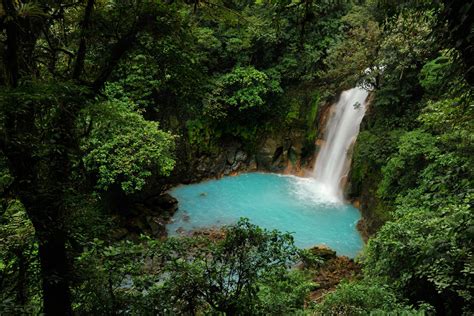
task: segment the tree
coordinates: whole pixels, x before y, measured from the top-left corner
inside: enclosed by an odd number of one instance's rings
[[[333,90],[347,89],[359,84],[372,88],[377,86],[380,75],[382,65],[378,59],[379,55],[380,46],[382,39],[382,30],[378,23],[370,18],[365,7],[354,6],[348,14],[341,19],[346,25],[346,34],[338,43],[331,48],[325,62],[327,69],[322,75]]]
[[[83,140],[81,147],[84,153],[83,163],[88,172],[97,176],[96,189],[106,191],[115,184],[127,195],[141,190],[150,176],[155,175],[169,175],[175,164],[173,157],[174,137],[170,134],[160,130],[157,122],[146,121],[138,111],[134,102],[126,98],[121,100],[112,98],[100,103],[94,103],[80,114],[83,122],[90,130],[88,137]]]
[[[76,128],[77,119],[82,109],[94,102],[94,98],[122,58],[132,49],[140,32],[153,29],[161,20],[157,18],[170,12],[163,10],[164,4],[153,2],[114,3],[113,8],[115,13],[131,8],[135,14],[124,19],[116,14],[107,16],[108,22],[115,26],[119,22],[125,27],[120,29],[99,28],[97,23],[92,31],[91,14],[98,18],[111,8],[92,1],[87,2],[82,16],[78,17],[76,11],[82,9],[82,3],[65,1],[56,2],[40,1],[36,3],[20,4],[4,0],[0,26],[5,35],[2,39],[5,48],[1,53],[2,68],[1,81],[5,86],[0,95],[2,128],[1,149],[7,160],[13,180],[8,190],[21,201],[34,227],[39,249],[41,269],[44,312],[48,315],[67,315],[72,313],[69,286],[70,273],[66,246],[69,236],[64,224],[68,214],[73,211],[68,204],[68,197],[83,189],[84,173],[81,157],[80,138],[84,136]],[[90,57],[97,57],[98,51],[106,60],[93,59],[98,63],[92,67],[87,67]],[[155,130],[152,137],[163,136]],[[96,35],[104,35],[99,42]],[[169,170],[169,160],[167,165],[163,170]],[[68,43],[70,47],[64,47],[63,43]],[[154,140],[160,142],[162,137]]]
[[[178,302],[187,309],[193,310],[195,302],[202,302],[210,306],[212,310],[225,313],[229,315],[255,314],[258,310],[259,305],[266,302],[259,302],[259,290],[262,285],[271,286],[272,282],[282,281],[288,278],[287,270],[297,259],[297,250],[293,245],[293,238],[288,234],[281,234],[276,231],[266,231],[246,221],[241,221],[236,225],[225,230],[225,238],[221,241],[207,243],[205,247],[198,247],[190,253],[186,248],[174,255],[171,251],[168,268],[170,276],[167,286],[171,296]]]
[[[252,67],[241,67],[237,66],[229,73],[223,75],[216,79],[212,90],[206,98],[204,102],[204,114],[216,120],[222,119],[228,116],[235,118],[245,114],[246,110],[256,110],[268,106],[268,97],[275,93],[281,93],[282,91],[277,79],[269,77],[267,74]]]
[[[382,278],[386,284],[393,284],[394,288],[412,303],[423,301],[435,306],[437,311],[447,314],[456,315],[472,310],[472,246],[472,227],[474,220],[472,213],[468,206],[452,205],[435,212],[418,209],[414,209],[401,217],[396,221],[384,225],[375,239],[370,240],[367,252],[366,267],[366,273],[369,278]]]

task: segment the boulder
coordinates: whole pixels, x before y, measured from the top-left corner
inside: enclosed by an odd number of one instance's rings
[[[226,159],[228,164],[231,165],[235,162],[237,149],[235,147],[231,147],[226,150]]]
[[[126,225],[128,229],[130,232],[139,233],[143,233],[147,231],[148,229],[148,223],[146,222],[146,218],[142,217],[135,217],[128,220],[127,221]]]
[[[159,217],[147,216],[146,219],[152,235],[156,237],[160,237],[165,235],[166,231],[165,225],[166,225]]]
[[[246,161],[248,156],[247,153],[241,150],[239,150],[235,155],[235,161],[238,162],[242,162]]]
[[[112,231],[110,235],[113,240],[120,240],[126,237],[129,233],[129,232],[126,228],[122,227],[120,227],[113,230]]]
[[[237,171],[239,168],[241,164],[241,161],[236,160],[232,165],[231,168],[232,171]]]
[[[197,163],[196,170],[201,173],[207,173],[210,168],[211,162],[211,158],[206,156],[200,157]]]
[[[216,158],[214,162],[209,166],[210,172],[210,174],[214,176],[218,176],[222,174],[226,166],[227,162],[227,156],[225,152],[221,152]]]
[[[223,171],[223,175],[225,175],[226,176],[231,174],[232,170],[232,166],[228,165],[226,165],[225,169]]]
[[[247,167],[248,171],[256,171],[258,168],[257,161],[256,163],[256,158],[254,157],[252,157],[249,162]]]
[[[324,245],[318,245],[311,248],[310,251],[313,255],[320,257],[324,260],[326,261],[337,257],[336,253],[337,252]]]
[[[274,159],[275,153],[279,147],[278,143],[275,139],[271,138],[267,138],[261,147],[256,154],[256,159],[259,169],[265,169],[270,170]]]
[[[147,199],[146,204],[148,206],[154,210],[161,210],[168,213],[174,214],[178,207],[178,201],[168,193],[165,193],[160,195],[151,197],[152,198]]]
[[[267,138],[264,143],[259,152],[260,154],[265,156],[272,157],[279,146],[278,141],[272,138]]]

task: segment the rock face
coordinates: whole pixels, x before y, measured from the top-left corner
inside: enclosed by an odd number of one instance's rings
[[[145,200],[145,205],[152,209],[154,211],[163,212],[174,214],[178,207],[178,202],[175,198],[170,195],[166,193],[156,196],[152,196]]]
[[[339,283],[343,280],[354,280],[360,277],[361,273],[361,266],[348,257],[342,256],[335,256],[327,260],[318,268],[314,270],[314,276],[313,282],[318,286],[311,290],[309,297],[311,301],[318,303],[325,297],[325,295],[334,291]]]
[[[390,205],[386,205],[383,200],[378,197],[377,192],[378,186],[381,180],[382,175],[380,170],[373,170],[370,168],[366,168],[371,172],[363,172],[363,182],[354,178],[355,174],[360,174],[361,171],[355,172],[354,168],[352,168],[348,178],[348,182],[346,188],[346,194],[353,203],[355,207],[360,210],[362,217],[360,221],[358,222],[357,227],[365,242],[366,241],[379,230],[386,221],[390,219]],[[368,129],[368,122],[374,120],[373,113],[371,110],[370,105],[374,95],[369,95],[368,108],[365,116],[361,124],[361,132]],[[357,147],[357,140],[354,146]]]
[[[168,184],[172,185],[180,183],[189,183],[198,182],[204,179],[213,178],[218,178],[224,176],[232,175],[243,172],[258,171],[265,171],[287,173],[297,173],[304,168],[309,168],[312,163],[313,152],[305,153],[303,149],[303,145],[305,141],[305,132],[302,130],[296,130],[291,132],[266,136],[255,149],[250,149],[244,144],[233,141],[222,145],[216,153],[189,154],[185,157],[180,158],[171,177],[167,179]]]
[[[118,228],[111,233],[112,238],[119,240],[124,238],[137,239],[141,234],[145,234],[159,238],[166,236],[166,226],[178,208],[178,201],[168,193],[158,195],[149,197],[142,202],[144,203],[136,203],[131,205],[126,215],[115,215],[114,219],[117,223],[119,228]]]

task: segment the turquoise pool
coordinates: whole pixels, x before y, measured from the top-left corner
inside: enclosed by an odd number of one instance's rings
[[[363,242],[356,228],[356,224],[360,217],[359,211],[351,205],[341,203],[336,199],[331,197],[315,179],[266,173],[248,173],[232,177],[225,177],[221,179],[205,181],[197,184],[183,185],[171,189],[169,193],[179,200],[179,209],[175,214],[172,222],[167,227],[168,235],[175,235],[196,229],[221,226],[234,223],[241,217],[249,218],[251,222],[267,229],[276,229],[293,233],[296,245],[305,248],[320,244],[326,245],[337,251],[338,254],[353,257],[363,248]]]

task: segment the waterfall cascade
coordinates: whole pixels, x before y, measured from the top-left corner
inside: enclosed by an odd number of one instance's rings
[[[358,87],[342,92],[338,102],[335,104],[326,126],[325,140],[322,145],[316,160],[313,173],[315,180],[324,187],[325,191],[342,201],[343,197],[343,185],[349,171],[351,158],[350,153],[352,147],[358,135],[361,122],[364,116],[366,109],[366,100],[368,96],[368,91]]]

